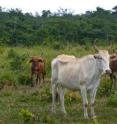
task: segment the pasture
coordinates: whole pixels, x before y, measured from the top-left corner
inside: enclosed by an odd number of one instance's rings
[[[101,81],[101,85],[98,90],[98,93],[96,99],[95,110],[97,117],[97,119],[93,120],[84,120],[83,115],[82,106],[82,102],[81,98],[79,94],[75,95],[70,95],[71,91],[67,91],[65,97],[65,106],[67,111],[67,115],[62,114],[62,113],[59,108],[60,106],[58,102],[57,107],[57,113],[55,114],[51,113],[51,91],[50,80],[51,70],[50,66],[51,60],[55,57],[60,54],[67,54],[74,55],[78,57],[89,54],[95,52],[91,44],[88,44],[84,46],[80,46],[75,44],[67,44],[64,48],[64,46],[57,44],[53,44],[55,45],[49,45],[49,47],[44,46],[40,46],[28,48],[20,47],[8,47],[4,46],[0,47],[0,89],[1,87],[0,96],[0,124],[61,124],[116,124],[117,122],[117,93],[115,90],[109,91],[109,87],[111,82],[108,76],[103,76]],[[30,74],[30,65],[29,60],[31,56],[35,56],[42,55],[46,60],[46,80],[44,84],[43,84],[39,87],[34,88],[30,87],[30,83],[31,83],[29,78]],[[116,44],[113,49],[117,48]],[[108,46],[106,47],[102,46],[102,48],[107,48]]]

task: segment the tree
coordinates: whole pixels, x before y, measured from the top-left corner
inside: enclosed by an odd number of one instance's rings
[[[51,11],[49,10],[43,10],[42,13],[42,17],[47,18],[45,17],[50,17],[51,15]]]
[[[117,6],[116,6],[112,8],[113,12],[113,14],[117,15]]]

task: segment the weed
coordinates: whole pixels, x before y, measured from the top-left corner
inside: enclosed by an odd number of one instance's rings
[[[34,118],[34,114],[30,111],[27,109],[22,108],[19,112],[19,115],[22,117],[24,121],[28,121]]]

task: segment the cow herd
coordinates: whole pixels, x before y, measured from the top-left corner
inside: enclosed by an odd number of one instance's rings
[[[59,55],[51,61],[51,76],[52,96],[52,112],[56,113],[56,103],[55,105],[56,99],[56,93],[59,93],[61,106],[61,109],[63,113],[66,113],[66,110],[64,104],[64,95],[65,89],[69,89],[75,91],[79,90],[82,98],[83,103],[84,117],[84,118],[88,119],[89,117],[88,110],[87,112],[88,107],[88,103],[90,106],[90,117],[92,118],[96,118],[96,116],[94,110],[95,99],[97,90],[100,84],[101,75],[105,74],[105,73],[109,75],[112,80],[112,86],[116,87],[116,83],[117,63],[117,54],[109,55],[108,50],[99,50],[98,48],[97,52],[98,50],[97,54],[92,54],[84,56],[85,57],[78,58],[74,56],[62,54],[63,55]],[[34,86],[39,82],[40,84],[42,78],[44,82],[45,70],[45,60],[41,57],[32,57],[30,61],[31,65],[31,79],[32,81],[34,75],[36,79],[35,83],[31,84]],[[87,94],[89,93],[90,99],[90,101],[88,102]]]

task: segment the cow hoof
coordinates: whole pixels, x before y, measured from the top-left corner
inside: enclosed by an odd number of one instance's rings
[[[61,111],[63,114],[67,114],[66,110],[65,109],[61,109]]]
[[[63,112],[66,116],[67,114],[67,112],[66,111],[62,111],[62,114]]]

